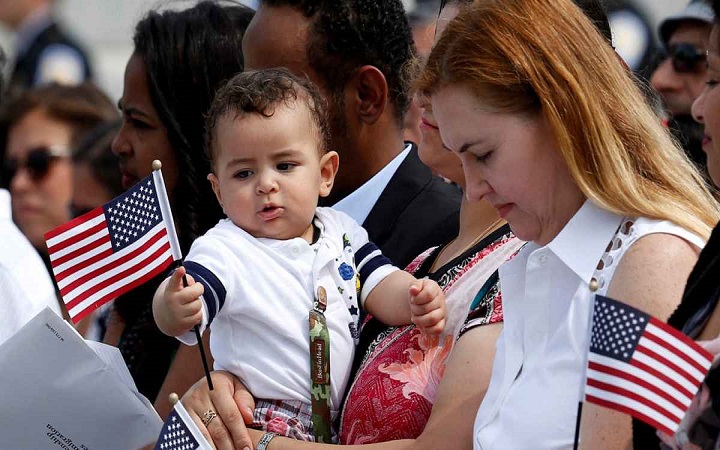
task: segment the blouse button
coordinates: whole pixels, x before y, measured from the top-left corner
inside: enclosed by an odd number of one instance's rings
[[[598,280],[596,278],[592,278],[589,283],[589,287],[590,291],[595,292],[598,290],[599,286]]]
[[[292,249],[292,253],[297,254],[299,253],[300,249],[298,245],[294,245],[290,248]]]

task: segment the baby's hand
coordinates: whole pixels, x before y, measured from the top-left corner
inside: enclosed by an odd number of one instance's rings
[[[410,303],[411,321],[423,332],[429,334],[439,334],[444,330],[445,322],[445,299],[443,291],[436,282],[428,279],[422,279],[416,281],[410,288]]]
[[[182,279],[186,272],[184,267],[180,267],[161,285],[156,294],[153,303],[153,315],[160,330],[167,335],[177,337],[188,331],[201,322],[202,318],[202,302],[199,297],[204,293],[204,286],[200,283],[196,283],[191,275],[187,275],[188,286],[184,287]]]

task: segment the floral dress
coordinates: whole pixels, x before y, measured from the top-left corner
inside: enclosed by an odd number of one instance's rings
[[[445,362],[457,337],[471,328],[502,321],[502,299],[497,284],[496,269],[505,260],[515,254],[522,244],[510,231],[508,225],[497,230],[470,249],[434,272],[429,271],[443,247],[431,248],[416,258],[405,270],[420,278],[427,276],[436,281],[446,294],[448,309],[448,321],[445,334],[433,337],[423,335],[412,325],[397,327],[386,327],[375,319],[369,318],[365,321],[358,353],[362,357],[353,382],[346,395],[340,426],[340,443],[345,445],[374,443],[400,439],[416,438],[423,430],[430,415],[434,398],[445,369]],[[479,276],[483,279],[482,290],[476,287],[460,291],[454,286]],[[451,304],[458,311],[453,319]],[[375,335],[374,339],[367,339],[368,335]]]

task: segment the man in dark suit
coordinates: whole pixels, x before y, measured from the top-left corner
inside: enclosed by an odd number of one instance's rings
[[[8,87],[12,91],[19,91],[51,82],[57,82],[65,84],[77,84],[91,78],[92,73],[85,51],[56,23],[52,12],[53,0],[25,0],[21,1],[0,1],[0,20],[16,32],[17,39],[15,63]]]
[[[457,235],[460,194],[456,188],[433,176],[430,170],[419,161],[415,144],[403,142],[403,118],[410,102],[409,85],[406,69],[414,53],[411,32],[401,0],[340,0],[322,2],[307,0],[263,0],[242,41],[246,70],[285,66],[297,74],[304,74],[318,85],[328,101],[333,149],[340,154],[340,167],[329,203],[350,215],[367,229],[370,237],[395,264],[402,267],[427,248],[446,242]]]

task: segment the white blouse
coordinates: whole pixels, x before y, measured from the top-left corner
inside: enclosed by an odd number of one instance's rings
[[[576,417],[587,347],[589,317],[592,294],[588,284],[594,277],[598,283],[597,295],[605,295],[618,263],[629,247],[640,237],[654,233],[667,233],[681,237],[701,249],[705,241],[692,233],[669,222],[646,219],[627,220],[586,201],[555,239],[543,248],[530,242],[510,261],[500,268],[500,282],[503,298],[504,328],[498,340],[490,386],[477,414],[474,429],[474,449],[520,448],[572,448]],[[603,270],[597,268],[601,257],[604,263]],[[611,250],[605,254],[611,241]]]

